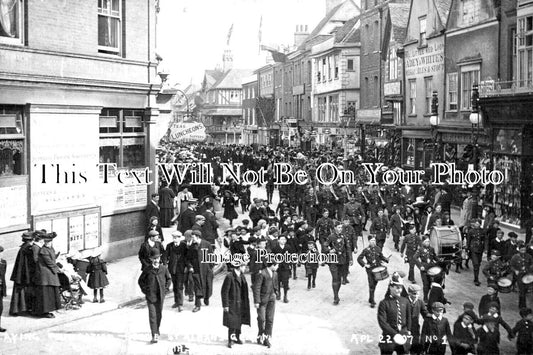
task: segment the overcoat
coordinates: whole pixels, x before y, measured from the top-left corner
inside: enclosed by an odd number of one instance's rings
[[[56,264],[56,255],[55,251],[52,247],[48,247],[45,245],[40,248],[36,270],[34,278],[35,285],[46,286],[55,286],[59,287],[60,285],[59,279],[58,275],[60,271],[58,266]]]
[[[223,325],[231,329],[240,329],[242,324],[251,325],[250,307],[248,291],[248,285],[245,277],[242,273],[238,275],[233,271],[228,272],[222,286],[221,292],[222,306],[230,309],[223,314]]]

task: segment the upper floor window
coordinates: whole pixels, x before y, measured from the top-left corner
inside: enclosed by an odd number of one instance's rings
[[[451,111],[457,111],[458,93],[457,73],[448,73],[448,110]]]
[[[517,43],[518,59],[517,69],[518,73],[518,85],[521,87],[533,85],[533,34],[533,15],[518,19],[518,26],[519,30]]]
[[[461,84],[461,102],[460,106],[462,111],[467,111],[471,110],[471,98],[472,88],[473,84],[479,84],[480,80],[480,64],[474,64],[461,67],[460,86]]]
[[[339,58],[338,56],[334,56],[334,79],[338,79],[339,77]]]
[[[389,57],[389,80],[396,80],[398,77],[398,60],[397,56],[396,49],[392,48]]]
[[[413,115],[417,114],[416,113],[416,89],[417,91],[416,84],[416,80],[409,80],[409,101],[408,114]]]
[[[354,60],[352,59],[348,59],[347,62],[347,71],[352,71],[356,70],[354,68]]]
[[[0,43],[15,44],[23,44],[23,0],[0,0]]]
[[[419,45],[420,47],[425,46],[427,45],[426,30],[426,25],[427,21],[425,16],[420,18],[419,19],[419,29],[420,27],[419,34]]]
[[[122,26],[121,22],[122,16],[122,9],[121,0],[98,0],[98,41],[99,51],[105,53],[120,54],[122,31]]]
[[[23,170],[25,138],[23,114],[23,111],[21,107],[13,106],[6,106],[0,105],[0,178],[4,176],[19,175],[24,174]]]
[[[425,93],[425,98],[426,112],[427,114],[431,114],[431,106],[432,98],[433,86],[432,77],[426,77],[425,79],[424,77]]]

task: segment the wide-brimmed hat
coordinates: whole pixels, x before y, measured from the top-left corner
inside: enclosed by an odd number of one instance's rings
[[[26,241],[30,241],[34,239],[33,234],[35,232],[29,231],[22,233],[22,240]]]
[[[54,232],[49,232],[51,233],[47,233],[42,237],[45,241],[52,241],[56,236],[57,238],[57,234]]]

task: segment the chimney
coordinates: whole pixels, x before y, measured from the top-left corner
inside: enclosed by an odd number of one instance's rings
[[[345,1],[346,0],[326,0],[326,14],[328,14],[332,9]]]
[[[224,50],[223,59],[223,64],[222,71],[225,72],[232,69],[233,67],[233,57],[230,49],[226,49]]]
[[[308,30],[308,26],[306,25],[296,25],[296,30],[294,34],[294,45],[295,47],[299,47],[305,40],[308,36],[309,35]]]

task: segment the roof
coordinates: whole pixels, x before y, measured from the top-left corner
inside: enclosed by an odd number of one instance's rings
[[[335,32],[335,43],[348,42],[360,42],[360,36],[359,29],[354,28],[359,20],[359,15],[347,21],[344,25],[339,27]],[[358,35],[353,36],[357,31]]]
[[[452,3],[452,0],[433,0],[436,9],[442,25],[444,29],[445,28],[447,23],[448,16],[450,12]]]
[[[205,70],[204,77],[205,85],[204,89],[207,90],[211,88],[212,86],[224,76],[223,72],[219,70]]]
[[[213,85],[212,89],[240,89],[242,86],[242,80],[247,77],[253,75],[253,70],[249,69],[231,69],[226,72],[224,76]]]
[[[406,3],[389,3],[389,12],[391,21],[392,29],[392,33],[393,39],[397,42],[403,42],[407,34],[407,29],[409,17],[410,4]]]

